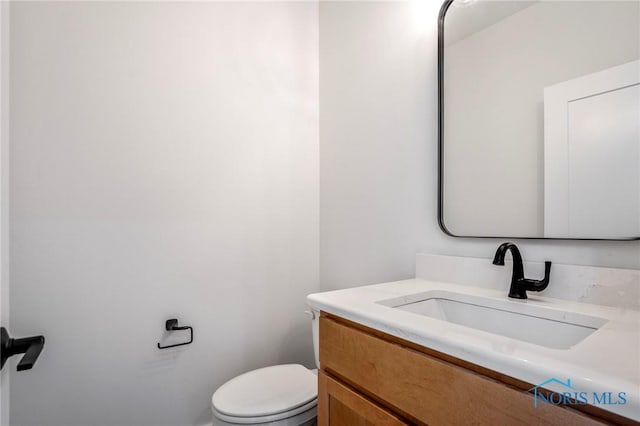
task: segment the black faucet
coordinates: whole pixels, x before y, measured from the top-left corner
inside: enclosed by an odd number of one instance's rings
[[[497,250],[493,262],[494,265],[504,265],[505,255],[507,251],[511,251],[513,260],[513,266],[511,283],[508,296],[512,298],[523,299],[527,299],[527,291],[542,291],[548,286],[552,262],[545,260],[545,272],[544,279],[540,280],[534,280],[525,278],[524,273],[522,257],[519,250],[515,244],[507,242],[500,245]]]

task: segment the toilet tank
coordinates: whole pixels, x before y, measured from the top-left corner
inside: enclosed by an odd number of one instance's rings
[[[312,323],[313,347],[314,347],[314,356],[316,368],[320,369],[319,354],[319,322],[320,312],[312,309],[308,311],[311,315]]]

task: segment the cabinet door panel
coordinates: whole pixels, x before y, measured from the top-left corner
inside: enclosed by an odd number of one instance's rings
[[[372,426],[376,425],[389,426],[395,426],[408,425],[402,420],[336,380],[319,371],[318,376],[318,425],[323,426]]]

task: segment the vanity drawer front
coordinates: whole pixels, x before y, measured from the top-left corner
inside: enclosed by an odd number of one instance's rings
[[[433,425],[497,425],[502,424],[516,425],[520,424],[543,425],[601,425],[598,420],[568,408],[544,404],[534,408],[532,395],[472,371],[354,328],[322,315],[320,319],[320,359],[321,369],[337,377],[374,400],[414,422]]]

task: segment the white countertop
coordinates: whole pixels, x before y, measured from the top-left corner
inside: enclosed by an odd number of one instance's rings
[[[529,299],[514,302],[605,318],[608,322],[588,337],[569,349],[552,349],[382,305],[376,302],[433,290],[441,290],[503,300],[509,299],[504,291],[419,279],[400,281],[308,295],[307,302],[312,308],[336,315],[386,333],[533,384],[539,384],[553,377],[563,381],[570,379],[573,387],[582,392],[612,392],[615,397],[620,392],[626,392],[626,404],[614,405],[597,404],[600,408],[640,422],[640,311],[627,308],[616,308],[542,297],[529,292]],[[560,384],[550,383],[543,387],[558,392],[566,391]]]

